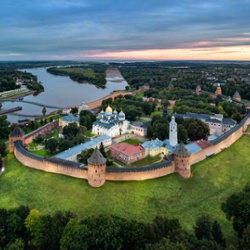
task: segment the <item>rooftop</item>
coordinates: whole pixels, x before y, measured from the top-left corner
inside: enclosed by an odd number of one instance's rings
[[[61,159],[67,159],[78,154],[82,151],[87,149],[95,147],[95,146],[103,141],[111,139],[111,137],[106,135],[102,135],[102,136],[97,137],[91,140],[73,147],[66,150],[54,156]]]
[[[116,149],[115,150],[120,152],[125,155],[129,156],[142,152],[144,152],[145,149],[140,145],[136,145],[130,144],[123,142],[122,143],[116,144],[112,146],[112,149]]]

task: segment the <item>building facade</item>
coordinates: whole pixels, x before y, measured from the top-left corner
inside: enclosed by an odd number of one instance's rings
[[[121,111],[118,113],[115,109],[114,112],[110,106],[108,106],[105,111],[104,113],[103,109],[98,115],[97,120],[93,123],[92,128],[92,133],[98,135],[107,135],[111,137],[115,137],[124,134],[128,132],[128,128],[130,123],[125,119],[125,115],[123,111]]]
[[[140,145],[135,145],[122,142],[123,143],[116,144],[111,147],[110,152],[112,157],[126,164],[129,164],[135,162],[144,158],[145,156],[145,149]]]

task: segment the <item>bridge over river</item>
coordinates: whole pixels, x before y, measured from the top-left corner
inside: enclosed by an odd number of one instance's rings
[[[0,102],[17,102],[30,104],[43,107],[48,108],[52,108],[60,110],[60,109],[64,109],[64,107],[60,107],[46,104],[44,104],[36,102],[27,101],[23,100],[19,100],[15,99],[16,100],[10,99],[2,99],[4,100],[0,100]]]

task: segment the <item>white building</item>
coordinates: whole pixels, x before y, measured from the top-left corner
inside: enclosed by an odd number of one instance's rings
[[[84,143],[82,143],[66,150],[54,156],[54,157],[66,160],[77,162],[77,155],[81,153],[81,151],[87,150],[88,149],[93,148],[93,149],[97,147],[99,148],[101,144],[102,143],[104,147],[110,146],[112,144],[112,140],[111,137],[104,135],[105,136],[100,136],[90,140]]]
[[[80,112],[83,110],[89,110],[89,108],[87,104],[83,101],[82,103],[78,108],[78,115],[80,115]]]
[[[93,123],[92,129],[92,133],[98,135],[107,135],[111,137],[120,136],[118,135],[124,134],[128,131],[129,121],[125,120],[125,115],[122,110],[119,115],[115,109],[114,112],[110,106],[108,106],[105,111],[104,113],[103,109],[98,115],[98,116],[97,120]]]
[[[175,118],[173,115],[171,118],[171,122],[169,124],[169,137],[170,145],[172,146],[176,146],[178,142],[177,133],[177,123],[175,122]]]

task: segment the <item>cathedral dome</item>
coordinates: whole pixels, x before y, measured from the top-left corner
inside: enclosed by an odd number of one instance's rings
[[[123,118],[124,116],[125,118],[125,115],[123,111],[120,111],[119,115],[118,116]]]
[[[108,104],[108,106],[105,111],[107,113],[112,113],[112,109]]]

